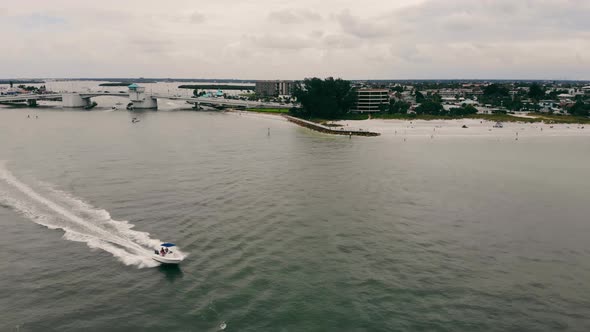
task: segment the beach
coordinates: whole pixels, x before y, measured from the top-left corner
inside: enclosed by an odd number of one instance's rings
[[[434,138],[443,136],[490,137],[514,138],[518,137],[585,136],[590,136],[590,126],[582,124],[552,124],[540,123],[506,122],[502,123],[503,128],[494,128],[495,122],[477,119],[443,120],[408,120],[370,119],[368,120],[350,120],[334,121],[333,123],[340,125],[346,130],[348,128],[355,128],[370,131],[378,132],[385,136],[393,136]]]

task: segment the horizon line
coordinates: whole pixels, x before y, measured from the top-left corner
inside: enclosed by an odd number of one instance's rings
[[[308,78],[322,78],[324,79],[329,77],[338,78],[349,81],[509,81],[513,82],[520,81],[538,81],[581,82],[590,82],[590,79],[567,79],[545,78],[358,78],[352,79],[333,76],[329,76],[323,77],[315,76],[313,77],[306,77],[302,79],[254,79],[232,78],[190,78],[168,77],[40,77],[0,78],[0,81],[39,80],[85,80],[108,81],[140,80],[169,81],[239,81],[246,82],[269,81],[302,81]]]

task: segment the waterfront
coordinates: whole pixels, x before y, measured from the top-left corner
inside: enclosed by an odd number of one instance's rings
[[[109,110],[109,104],[94,111],[63,110],[58,107],[36,109],[0,107],[0,239],[0,307],[0,330],[38,331],[123,330],[217,331],[224,321],[228,331],[346,331],[445,330],[449,331],[504,330],[534,331],[547,330],[587,331],[590,327],[589,253],[590,182],[586,181],[590,156],[588,136],[533,136],[516,142],[511,134],[501,139],[493,136],[429,138],[426,133],[404,141],[393,133],[372,138],[323,135],[291,124],[278,117],[235,113],[176,111],[172,103],[168,111],[133,113]],[[177,242],[188,256],[179,270],[154,266],[149,257],[133,249],[137,245],[148,246],[161,240]]]

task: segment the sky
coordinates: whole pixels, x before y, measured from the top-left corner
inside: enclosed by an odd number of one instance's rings
[[[338,77],[353,79],[590,79],[590,0],[322,0],[219,0],[211,1],[189,0],[98,0],[38,0],[16,1],[0,0],[0,78],[146,77],[171,78],[299,79],[307,77]]]

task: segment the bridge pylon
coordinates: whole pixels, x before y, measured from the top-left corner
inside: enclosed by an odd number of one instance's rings
[[[129,88],[129,98],[133,105],[133,109],[157,109],[157,99],[152,96],[146,95],[144,86],[143,88],[135,84],[131,84],[128,88]]]
[[[90,105],[90,98],[85,98],[81,97],[79,93],[64,93],[62,96],[62,106],[65,108],[81,108],[86,107]]]

